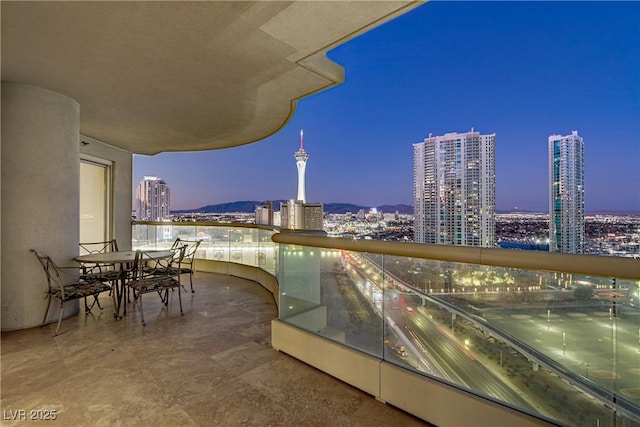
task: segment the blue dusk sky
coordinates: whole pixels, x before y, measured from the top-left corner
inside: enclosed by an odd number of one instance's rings
[[[640,210],[640,2],[478,2],[432,1],[330,51],[327,56],[345,68],[345,83],[299,101],[292,119],[282,130],[267,139],[241,147],[197,153],[165,153],[154,156],[134,155],[134,187],[145,174],[165,178],[171,189],[171,209],[190,209],[212,204],[244,200],[270,200],[296,198],[298,177],[293,153],[298,149],[300,128],[304,130],[307,153],[306,195],[308,202],[348,202],[370,207],[400,203],[413,205],[412,145],[428,136],[474,129],[484,134],[496,133],[496,208],[548,211],[548,135],[567,135],[576,129],[585,142],[585,210]]]

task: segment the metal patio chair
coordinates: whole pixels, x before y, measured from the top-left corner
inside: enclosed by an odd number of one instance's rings
[[[108,264],[94,263],[96,264],[83,263],[81,266],[81,278],[86,279],[95,279],[107,282],[111,282],[118,279],[119,272],[113,264]],[[80,251],[80,255],[113,252],[119,251],[118,250],[117,240],[114,239],[102,242],[93,242],[79,243]]]
[[[184,240],[177,238],[172,247],[177,247],[183,246],[186,248],[177,262],[179,275],[189,273],[191,293],[194,293],[193,284],[193,276],[195,269],[195,255],[202,240],[191,241],[189,240]]]
[[[65,302],[82,298],[84,298],[85,304],[85,313],[89,313],[97,302],[99,293],[110,291],[111,287],[107,284],[99,280],[77,278],[78,267],[59,267],[53,262],[49,256],[40,253],[34,249],[30,249],[30,252],[34,253],[41,265],[47,278],[48,288],[47,292],[48,302],[43,321],[43,325],[45,324],[51,303],[53,299],[60,301],[60,314],[54,336],[59,335],[59,331],[64,313],[64,308]],[[94,302],[89,306],[85,297],[94,296]],[[64,280],[62,275],[67,276]]]
[[[169,294],[168,290],[178,288],[178,296],[181,316],[184,315],[182,306],[178,268],[174,266],[175,260],[174,255],[159,259],[151,257],[143,251],[137,251],[131,273],[131,279],[126,286],[134,292],[134,300],[139,301],[141,317],[143,326],[146,325],[142,300],[143,294],[157,292],[160,297],[163,304],[168,307]],[[178,250],[183,253],[186,248],[183,247]]]
[[[120,272],[114,264],[94,263],[82,263],[80,266],[80,278],[87,280],[97,280],[109,283],[113,286],[115,282],[120,276]],[[80,251],[80,255],[113,252],[119,251],[116,239],[97,242],[87,242],[79,243]],[[94,302],[102,309],[98,300],[96,297]]]

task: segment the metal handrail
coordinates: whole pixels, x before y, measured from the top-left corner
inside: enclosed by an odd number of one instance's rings
[[[160,222],[132,221],[132,225],[162,225],[208,227],[231,227],[250,228],[274,231],[272,239],[275,243],[288,244],[398,256],[422,259],[465,263],[531,270],[538,270],[623,279],[640,280],[640,259],[634,258],[611,256],[569,254],[530,251],[434,244],[424,244],[373,240],[337,238],[320,236],[316,233],[307,233],[303,231],[281,230],[276,226],[239,223],[202,222]]]
[[[531,270],[536,270],[625,279],[640,280],[640,259],[622,257],[555,253],[461,246],[396,242],[334,238],[291,232],[281,232],[272,236],[272,240],[277,243],[326,248],[413,258],[504,267]]]

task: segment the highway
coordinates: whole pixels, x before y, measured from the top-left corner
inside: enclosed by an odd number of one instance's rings
[[[521,396],[520,392],[502,380],[502,378],[480,362],[473,352],[467,349],[438,324],[428,317],[416,312],[417,308],[410,314],[403,300],[397,301],[389,296],[385,302],[385,314],[395,327],[396,334],[405,336],[402,340],[410,351],[411,357],[418,361],[418,369],[424,370],[456,384],[487,396],[492,397],[529,411],[539,412],[539,408],[534,407],[531,401]],[[369,275],[355,263],[351,263],[353,268],[349,270],[353,281],[363,283],[368,281],[371,285],[371,289],[361,289],[367,297],[371,299],[376,290],[375,279]]]
[[[531,361],[537,362],[565,380],[575,398],[584,392],[600,400],[606,407],[615,406],[610,402],[617,402],[618,410],[626,416],[640,423],[640,412],[637,405],[640,395],[640,348],[638,322],[637,309],[625,314],[619,306],[617,315],[610,319],[604,309],[592,314],[575,309],[565,315],[548,313],[548,319],[543,317],[543,313],[529,314],[530,309],[521,310],[516,307],[508,307],[471,314],[439,298],[421,295],[387,272],[383,275],[380,267],[367,257],[356,255],[353,259],[348,255],[349,264],[369,286],[368,292],[380,291],[384,276],[385,314],[412,345],[406,348],[423,353],[416,356],[419,360],[428,359],[431,367],[437,367],[441,377],[470,389],[526,409],[546,413],[539,408],[531,408],[534,400],[529,391],[525,400],[516,389],[503,381],[500,375],[481,364],[442,326],[442,318],[438,324],[422,313],[408,312],[406,301],[411,300],[414,307],[428,301],[435,307],[460,315],[476,325],[478,330],[483,328],[524,355]],[[391,309],[393,302],[387,300],[387,294],[401,295],[397,310]],[[541,395],[538,405],[546,406],[546,398]]]
[[[411,337],[419,342],[426,353],[425,355],[433,359],[436,364],[444,369],[447,377],[456,383],[477,392],[512,404],[518,407],[532,411],[536,411],[529,401],[522,397],[519,392],[508,385],[490,369],[484,366],[472,352],[461,344],[447,331],[427,316],[423,316],[418,313],[408,314],[399,310],[391,310],[386,313],[394,317],[396,323],[400,328],[404,328]]]

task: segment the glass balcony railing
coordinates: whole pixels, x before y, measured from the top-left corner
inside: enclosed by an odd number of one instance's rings
[[[261,268],[275,276],[278,256],[278,245],[271,240],[271,236],[278,232],[270,228],[262,228],[240,224],[232,224],[180,222],[170,223],[134,222],[132,228],[132,249],[169,249],[177,237],[183,240],[200,240],[201,243],[196,254],[197,259],[232,262]]]
[[[567,425],[634,425],[639,422],[640,398],[640,343],[639,339],[640,313],[637,306],[637,287],[634,281],[439,261],[321,248],[286,245],[281,250],[283,259],[280,292],[280,318],[286,322],[424,375],[429,375],[531,414],[559,421]]]
[[[572,426],[640,426],[640,260],[502,250],[336,239],[283,233],[247,227],[172,224],[171,234],[157,226],[134,225],[134,247],[167,247],[179,232],[194,238],[208,236],[201,246],[204,259],[216,259],[214,251],[223,251],[219,260],[242,263],[263,268],[276,276],[279,282],[279,321],[425,377],[431,378],[549,422]],[[263,263],[256,251],[265,252]]]

